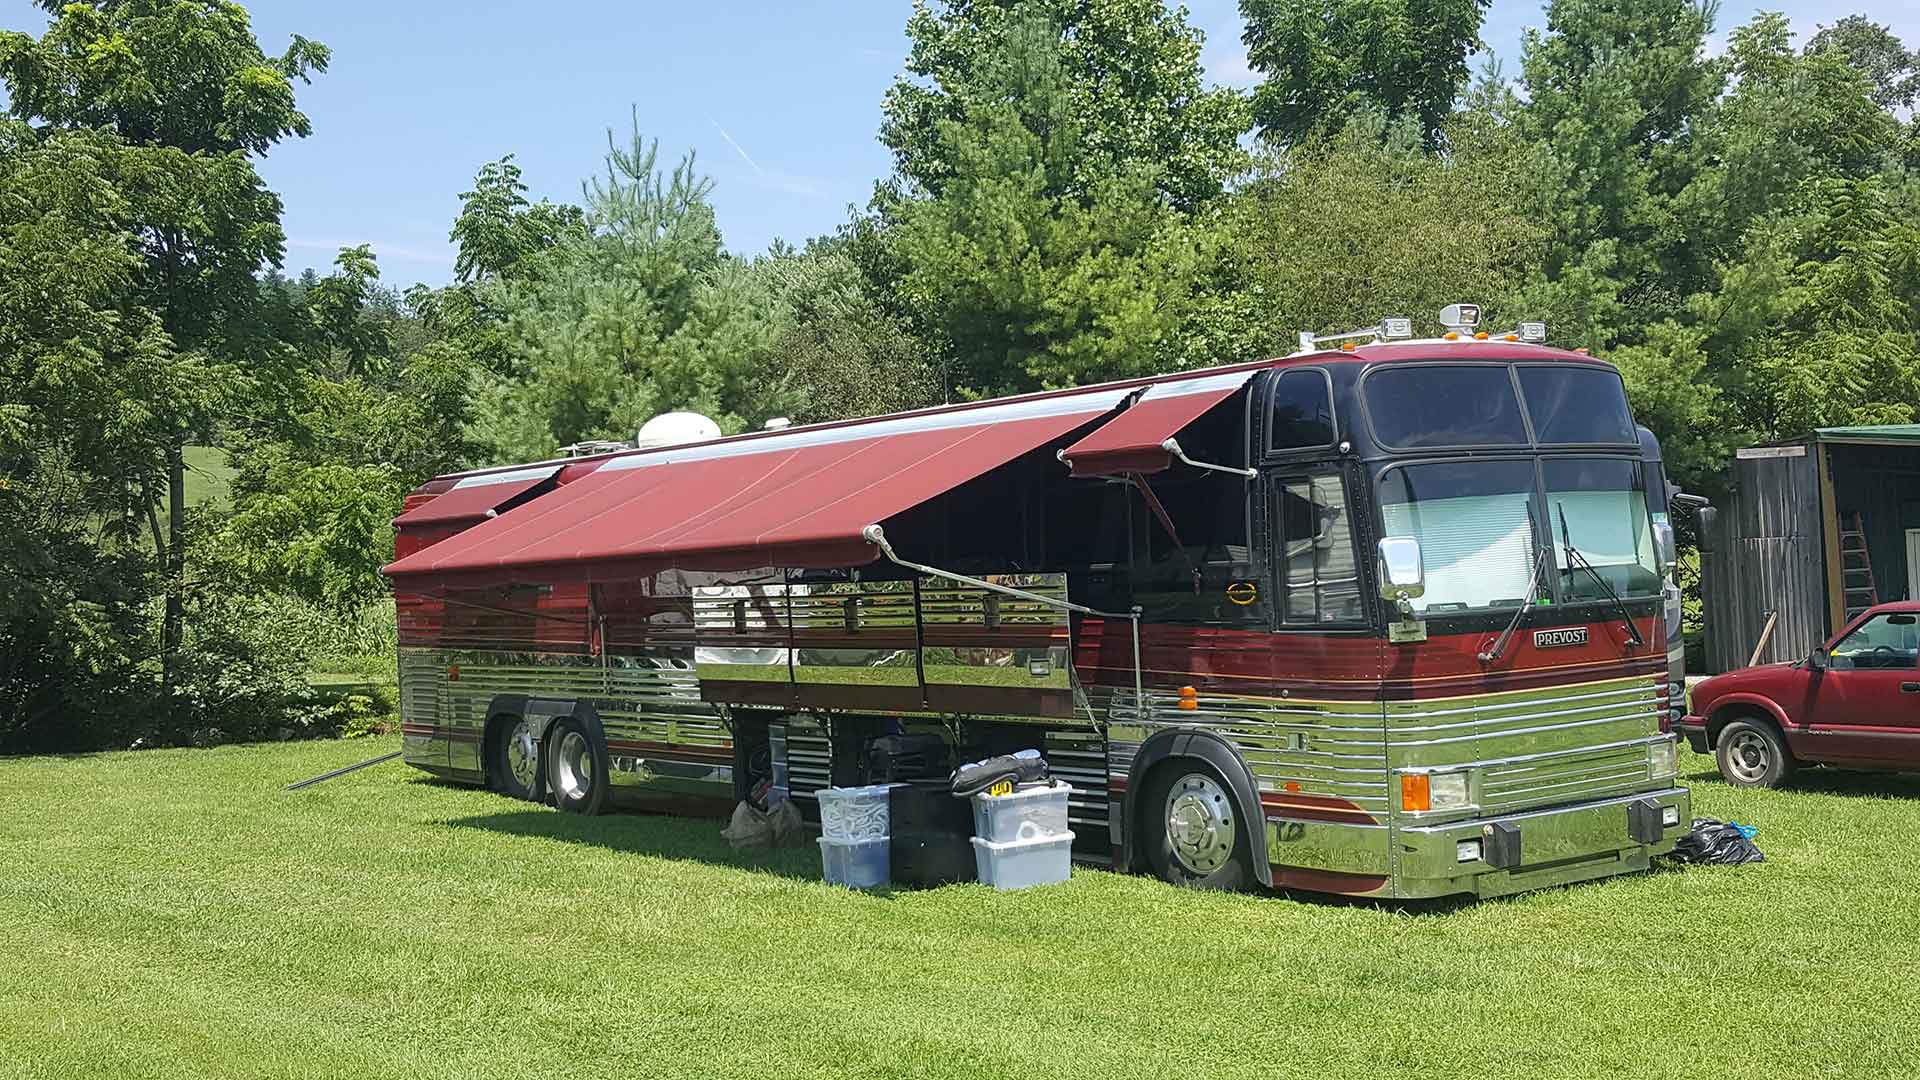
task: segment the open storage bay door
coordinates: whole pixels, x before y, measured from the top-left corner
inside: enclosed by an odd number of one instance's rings
[[[1242,389],[1256,371],[1233,370],[1191,379],[1155,383],[1122,412],[1059,453],[1074,477],[1097,477],[1160,472],[1170,467],[1181,453],[1175,435],[1206,412]]]

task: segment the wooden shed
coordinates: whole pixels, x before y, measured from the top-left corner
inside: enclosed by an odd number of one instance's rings
[[[1775,627],[1759,655],[1759,663],[1799,659],[1864,608],[1882,601],[1920,597],[1920,425],[1821,428],[1805,441],[1746,448],[1737,451],[1732,470],[1733,492],[1701,525],[1703,617],[1708,670],[1717,673],[1746,665],[1771,616]]]

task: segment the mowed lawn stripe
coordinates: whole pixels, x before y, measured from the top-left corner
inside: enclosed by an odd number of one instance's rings
[[[1905,960],[1920,935],[1913,839],[1920,831],[1920,779],[1809,771],[1787,792],[1738,792],[1717,782],[1706,758],[1682,756],[1701,813],[1760,825],[1764,866],[1669,870],[1484,903],[1405,908],[1184,892],[1143,877],[1078,869],[1068,885],[1002,895],[975,885],[870,897],[820,884],[813,848],[735,854],[718,837],[719,822],[635,815],[582,819],[425,779],[395,763],[287,794],[281,785],[396,747],[390,739],[0,761],[0,924],[11,929],[0,966],[0,1077],[505,1077],[554,1075],[980,1077],[1913,1076],[1920,1068],[1920,1016]]]

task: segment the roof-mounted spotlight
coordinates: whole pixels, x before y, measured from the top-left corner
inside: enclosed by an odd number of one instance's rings
[[[1479,325],[1481,312],[1479,304],[1457,303],[1448,305],[1441,310],[1438,321],[1449,330],[1463,334],[1469,332]]]
[[[1386,317],[1381,321],[1379,335],[1382,340],[1407,340],[1413,338],[1412,319],[1404,317]]]
[[[1540,321],[1519,322],[1517,331],[1520,342],[1539,344],[1546,342],[1546,324]]]

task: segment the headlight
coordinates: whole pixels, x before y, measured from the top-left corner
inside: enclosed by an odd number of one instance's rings
[[[1434,810],[1449,810],[1465,808],[1470,805],[1469,778],[1466,772],[1443,773],[1430,776],[1431,803]]]
[[[1417,812],[1455,810],[1471,806],[1469,774],[1463,771],[1447,773],[1406,773],[1401,775],[1401,810]]]
[[[1649,774],[1652,779],[1661,779],[1673,777],[1677,774],[1677,743],[1670,739],[1663,739],[1649,745]]]

